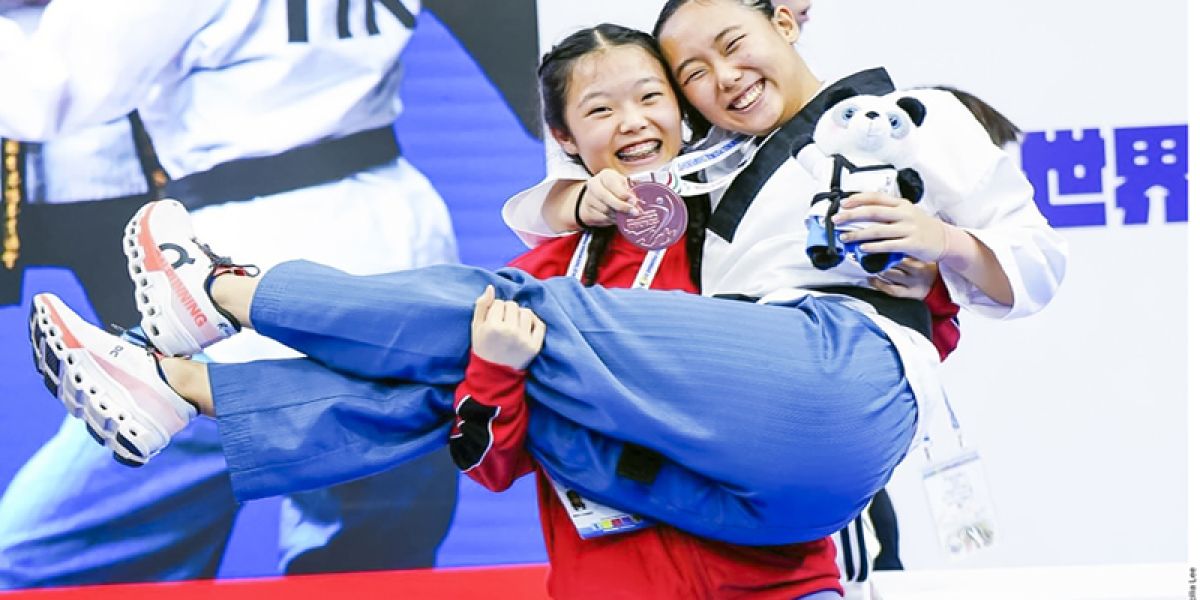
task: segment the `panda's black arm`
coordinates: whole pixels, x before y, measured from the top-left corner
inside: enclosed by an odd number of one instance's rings
[[[906,168],[899,171],[897,175],[897,181],[901,197],[905,198],[914,203],[918,203],[923,195],[924,187],[923,180],[917,171],[910,168]]]

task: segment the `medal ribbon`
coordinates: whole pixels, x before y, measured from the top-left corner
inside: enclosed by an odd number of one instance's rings
[[[700,148],[677,157],[666,168],[631,176],[632,181],[648,181],[666,185],[680,195],[689,196],[701,195],[726,186],[742,172],[753,160],[757,152],[773,134],[761,139],[747,134],[734,135],[712,146]],[[647,252],[631,287],[635,289],[648,289],[662,262],[664,249]],[[566,275],[582,280],[586,253],[593,239],[591,231],[584,231],[570,262]],[[739,155],[738,163],[732,171],[712,181],[696,182],[685,180],[684,176],[694,174],[726,161]]]
[[[747,134],[735,135],[711,147],[699,149],[682,155],[673,160],[667,167],[652,172],[631,176],[633,181],[651,181],[664,184],[683,196],[695,196],[702,195],[729,185],[753,160],[759,150],[775,133],[759,139]],[[684,180],[685,176],[697,173],[727,161],[734,157],[739,157],[737,165],[728,173],[714,180],[702,182]]]
[[[663,256],[666,249],[648,251],[630,288],[634,289],[648,289],[661,265]],[[593,233],[589,230],[583,232],[579,242],[570,262],[566,275],[582,281],[587,251],[593,239]]]

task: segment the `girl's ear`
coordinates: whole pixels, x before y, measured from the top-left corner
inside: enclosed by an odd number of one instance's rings
[[[794,15],[787,6],[781,4],[774,9],[774,14],[772,18],[772,23],[779,33],[789,44],[797,42],[799,34],[799,28]]]
[[[550,133],[566,154],[573,156],[577,156],[579,154],[578,147],[575,143],[572,136],[568,133],[551,127]]]

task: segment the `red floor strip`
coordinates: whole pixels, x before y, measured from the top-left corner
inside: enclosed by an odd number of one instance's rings
[[[491,568],[461,568],[297,576],[257,579],[223,580],[137,584],[123,584],[46,589],[0,593],[0,598],[31,598],[39,600],[320,600],[366,600],[389,598],[447,600],[487,599],[492,600],[548,600],[545,588],[547,565],[523,565]]]

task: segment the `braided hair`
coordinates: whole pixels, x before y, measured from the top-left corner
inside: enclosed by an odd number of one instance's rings
[[[544,55],[538,69],[543,118],[551,130],[569,132],[564,115],[565,100],[573,69],[578,60],[594,52],[616,47],[630,45],[640,47],[661,66],[664,73],[670,74],[669,67],[655,39],[645,32],[609,23],[578,30],[565,38]],[[587,251],[582,281],[585,285],[594,285],[616,232],[615,227],[593,228],[592,239]],[[705,196],[703,210],[693,207],[694,199],[688,199],[689,216],[687,248],[693,264],[693,281],[699,283],[699,259],[703,241],[703,225],[698,226],[699,242],[692,240],[694,226],[693,221],[706,221],[709,210]],[[667,76],[686,123],[694,135],[701,135],[707,131],[707,122],[683,100],[683,95],[674,79]],[[570,156],[575,162],[582,164],[578,156]]]
[[[689,274],[693,283],[699,290],[701,279],[701,261],[708,218],[711,212],[710,197],[706,194],[682,197],[688,212],[688,217],[685,232],[685,248],[689,261]],[[616,231],[616,227],[594,228],[591,241],[587,249],[586,260],[581,282],[586,286],[595,285],[599,269],[603,263]]]

